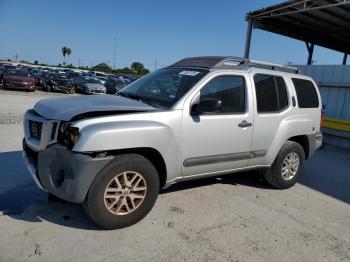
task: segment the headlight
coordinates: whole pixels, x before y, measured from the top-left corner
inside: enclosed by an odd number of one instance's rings
[[[79,128],[75,127],[70,127],[68,130],[72,144],[74,145],[76,144],[78,140],[80,135],[79,130]]]
[[[58,141],[63,144],[70,148],[72,148],[78,141],[80,135],[79,128],[75,127],[70,127],[71,123],[67,122],[62,122],[64,123],[61,123],[58,136]]]

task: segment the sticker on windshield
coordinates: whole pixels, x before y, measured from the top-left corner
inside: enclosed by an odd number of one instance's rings
[[[195,71],[183,70],[185,71],[181,71],[181,72],[177,74],[181,75],[190,76],[195,76],[201,72]]]

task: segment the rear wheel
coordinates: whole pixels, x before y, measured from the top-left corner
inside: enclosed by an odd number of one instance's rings
[[[159,176],[154,166],[145,158],[139,155],[131,154],[117,156],[117,157],[100,172],[93,182],[91,186],[84,204],[84,208],[88,216],[97,224],[106,229],[116,229],[126,227],[135,224],[147,215],[152,208],[157,198],[159,190]]]
[[[305,158],[305,154],[302,146],[295,142],[291,141],[287,141],[280,150],[274,162],[269,171],[264,174],[265,178],[268,183],[276,188],[281,189],[286,189],[291,187],[295,184],[298,179],[300,175],[303,164]]]

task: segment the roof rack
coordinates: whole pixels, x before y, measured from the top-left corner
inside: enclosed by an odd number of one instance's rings
[[[300,73],[300,72],[299,68],[285,65],[280,64],[276,64],[262,61],[254,60],[249,60],[249,64],[253,65],[255,67],[254,65],[258,65],[258,66],[271,68],[272,70],[276,70],[280,69],[282,71],[290,71],[296,73]]]
[[[290,71],[294,73],[299,73],[299,68],[284,65],[271,63],[243,58],[239,57],[229,56],[224,57],[222,56],[209,56],[205,57],[192,57],[183,59],[168,67],[195,67],[213,69],[245,69],[253,67],[283,71]]]

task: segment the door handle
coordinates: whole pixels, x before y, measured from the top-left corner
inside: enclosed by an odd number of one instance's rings
[[[242,121],[242,122],[237,125],[242,128],[247,127],[248,127],[252,126],[252,123],[250,123],[245,120]]]

